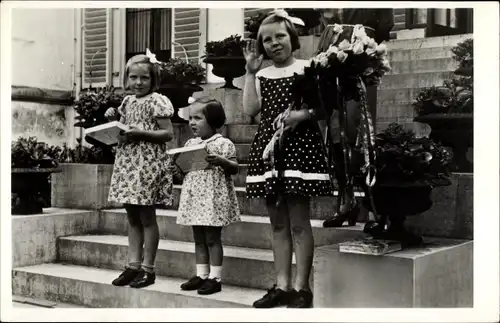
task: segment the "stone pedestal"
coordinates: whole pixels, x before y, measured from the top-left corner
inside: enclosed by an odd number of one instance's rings
[[[317,248],[315,252],[314,271],[314,308],[389,308],[456,307],[473,307],[473,241],[425,238],[426,246],[420,248],[408,249],[380,256],[340,253],[337,245],[331,245]]]
[[[123,207],[117,203],[108,202],[108,197],[109,189],[113,168],[113,164],[92,164],[64,163],[60,165],[62,171],[59,173],[52,174],[52,195],[51,197],[52,207],[62,208],[83,209],[99,210],[99,209]]]
[[[226,124],[252,124],[252,118],[243,112],[243,90],[220,88],[224,83],[212,83],[210,84],[203,85],[204,91],[194,93],[192,97],[197,98],[204,96],[216,99],[221,102],[225,110],[226,116]],[[237,87],[243,88],[238,82],[234,82]]]

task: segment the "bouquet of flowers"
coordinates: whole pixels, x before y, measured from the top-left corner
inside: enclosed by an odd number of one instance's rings
[[[292,89],[294,96],[294,108],[299,109],[305,104],[310,108],[314,108],[318,116],[326,116],[328,121],[334,110],[339,110],[341,143],[346,131],[342,127],[345,114],[345,102],[352,99],[361,103],[361,121],[358,131],[358,142],[355,148],[363,152],[365,163],[362,169],[367,175],[367,184],[374,185],[375,181],[375,174],[370,172],[375,170],[376,153],[375,148],[375,137],[370,113],[367,108],[366,95],[366,86],[381,84],[381,79],[391,68],[389,63],[386,45],[377,43],[374,39],[367,34],[367,30],[362,25],[348,26],[336,24],[330,27],[328,38],[329,46],[326,51],[322,52],[311,58],[309,66],[305,67],[303,74],[296,76]],[[344,146],[344,154],[351,156],[351,152],[345,150],[349,148]]]

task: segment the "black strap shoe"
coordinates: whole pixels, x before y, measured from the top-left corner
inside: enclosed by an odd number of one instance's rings
[[[190,291],[192,290],[196,290],[203,286],[204,282],[205,284],[206,279],[202,279],[202,278],[198,276],[194,276],[185,283],[184,283],[180,286],[182,290]]]
[[[208,295],[216,293],[221,291],[221,283],[214,278],[215,279],[209,279],[205,280],[204,284],[198,289],[197,293],[201,295]]]
[[[126,268],[126,270],[120,274],[120,276],[114,280],[113,279],[112,285],[117,286],[124,286],[128,285],[139,275],[140,271],[141,270],[130,268]]]
[[[253,303],[253,307],[258,308],[271,308],[282,305],[288,305],[288,292],[281,290],[283,289],[276,288],[276,284],[270,289],[268,290],[266,295],[261,298]]]
[[[155,273],[150,273],[145,271],[141,269],[139,274],[136,277],[129,285],[130,287],[135,288],[142,288],[154,284],[156,276]]]
[[[297,292],[296,290],[292,290],[290,293],[290,301],[287,307],[290,308],[308,308],[312,307],[312,305],[313,295],[311,291],[301,290]]]

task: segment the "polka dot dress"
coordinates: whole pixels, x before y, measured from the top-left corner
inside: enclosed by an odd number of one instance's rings
[[[263,151],[271,139],[275,131],[272,124],[275,118],[288,107],[292,99],[290,91],[296,69],[292,68],[289,73],[273,66],[267,73],[257,74],[259,85],[261,101],[261,120],[252,144],[249,156],[248,174],[246,180],[246,192],[248,198],[255,198],[276,195],[279,189],[276,169],[271,169],[270,165],[265,164],[262,158]],[[285,195],[311,196],[332,196],[333,190],[327,168],[327,163],[325,157],[325,152],[321,143],[321,137],[315,125],[309,121],[305,121],[297,126],[294,132],[289,132],[284,143],[284,153],[282,163],[284,167],[281,189]],[[275,76],[273,71],[278,71],[280,77]]]

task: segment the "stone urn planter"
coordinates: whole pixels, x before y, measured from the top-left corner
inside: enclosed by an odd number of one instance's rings
[[[452,171],[469,173],[473,171],[473,163],[467,157],[468,150],[473,146],[473,113],[454,113],[446,114],[436,113],[415,117],[415,121],[428,124],[431,128],[430,138],[444,145],[453,149],[453,158],[451,166]]]
[[[219,57],[209,56],[204,59],[204,62],[208,63],[213,65],[212,73],[217,76],[225,79],[225,84],[220,88],[236,89],[241,90],[232,83],[234,79],[242,76],[246,74],[245,66],[246,62],[244,57]]]
[[[409,184],[385,184],[377,185],[372,189],[372,193],[375,209],[378,215],[384,218],[376,227],[374,222],[367,222],[364,232],[371,234],[375,239],[392,240],[400,241],[403,247],[418,246],[423,242],[422,237],[412,233],[405,228],[404,223],[407,216],[414,216],[424,212],[431,208],[432,204],[431,195],[432,189],[431,185],[407,183]],[[363,204],[366,209],[372,212],[374,211],[371,203],[369,199],[365,199]],[[386,224],[388,219],[388,225],[385,229],[381,223]]]
[[[44,207],[47,207],[47,203],[43,198],[41,194],[43,187],[47,182],[51,173],[57,173],[61,171],[59,168],[11,168],[11,178],[12,176],[11,184],[12,204],[11,209],[12,215],[18,215],[41,214]]]
[[[188,99],[196,92],[203,91],[203,88],[198,85],[194,84],[164,83],[160,85],[158,92],[168,97],[172,103],[174,110],[174,114],[171,120],[176,123],[187,123],[187,121],[183,119],[178,115],[179,109],[188,106]]]

